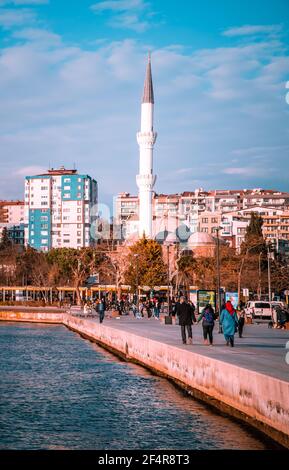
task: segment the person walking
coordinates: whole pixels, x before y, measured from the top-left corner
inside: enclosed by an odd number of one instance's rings
[[[203,333],[204,343],[206,345],[213,345],[213,332],[215,321],[215,314],[214,310],[210,304],[207,304],[206,306],[201,313],[198,318],[198,323],[202,320]],[[209,336],[209,340],[208,342],[208,338]]]
[[[180,299],[180,301],[176,306],[176,313],[179,319],[179,324],[181,327],[181,333],[183,344],[192,344],[192,313],[191,306],[185,301],[185,297],[183,295]],[[186,334],[186,330],[188,335],[188,339],[187,341]]]
[[[238,318],[235,310],[231,302],[232,301],[227,301],[224,308],[221,313],[220,322],[222,326],[227,347],[228,346],[234,347],[234,337],[238,323]]]
[[[238,317],[238,328],[239,338],[242,338],[243,336],[243,331],[245,320],[245,313],[243,309],[239,312]]]
[[[102,323],[104,319],[105,311],[105,303],[104,299],[101,299],[98,306],[99,315],[99,319],[100,323]]]

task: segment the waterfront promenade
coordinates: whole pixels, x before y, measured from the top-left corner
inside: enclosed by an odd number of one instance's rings
[[[194,325],[193,330],[193,345],[182,345],[179,325],[163,325],[153,318],[137,320],[131,317],[110,318],[106,317],[102,325],[96,319],[81,318],[65,313],[52,313],[21,311],[0,310],[0,320],[61,323],[86,338],[92,340],[131,361],[136,362],[172,380],[195,396],[218,408],[251,424],[289,448],[289,366],[286,362],[286,344],[289,339],[288,331],[268,329],[266,325],[246,325],[243,339],[236,338],[236,348],[225,347],[223,334],[218,334],[218,323],[215,328],[215,345],[211,347],[202,345],[202,325]]]
[[[245,325],[243,338],[239,338],[236,333],[235,348],[226,347],[223,334],[218,333],[219,325],[217,322],[214,329],[214,346],[212,347],[203,345],[202,328],[201,324],[193,325],[193,345],[183,345],[181,338],[180,327],[177,325],[165,325],[154,319],[145,319],[137,320],[131,317],[124,316],[119,319],[112,318],[104,319],[104,325],[108,326],[132,333],[145,338],[149,338],[162,343],[179,348],[185,351],[192,352],[242,367],[289,382],[289,364],[285,362],[286,354],[289,350],[284,349],[289,338],[289,330],[268,329],[267,324],[261,324]]]

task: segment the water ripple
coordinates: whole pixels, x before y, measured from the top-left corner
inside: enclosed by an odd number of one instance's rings
[[[176,388],[166,380],[155,376],[141,367],[120,361],[112,355],[61,326],[2,323],[0,327],[1,372],[0,397],[0,449],[223,449],[265,449],[270,445],[246,428],[225,417],[218,415]]]

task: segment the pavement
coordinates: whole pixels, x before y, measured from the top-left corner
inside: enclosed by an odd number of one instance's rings
[[[243,338],[239,338],[237,333],[235,336],[235,348],[226,347],[223,334],[218,334],[219,326],[217,321],[214,330],[214,344],[212,347],[203,345],[202,327],[201,324],[193,325],[193,345],[182,345],[180,326],[176,325],[166,325],[152,317],[148,318],[135,319],[132,314],[115,318],[110,317],[110,312],[106,312],[105,318],[103,324],[117,329],[124,330],[137,335],[148,338],[174,346],[184,350],[193,352],[267,375],[289,382],[289,330],[269,329],[267,324],[245,324],[243,334]],[[49,308],[45,307],[1,306],[0,310],[41,312],[58,313],[66,311],[53,307]],[[98,322],[98,316],[91,320]],[[286,363],[286,354],[288,358]]]
[[[118,319],[114,318],[105,318],[103,324],[117,329],[129,331],[131,333],[165,343],[185,350],[190,351],[209,357],[245,368],[289,382],[289,330],[269,329],[267,324],[245,324],[243,334],[243,338],[239,338],[237,333],[235,336],[235,348],[226,347],[223,334],[218,333],[219,325],[217,321],[214,330],[214,345],[211,347],[203,344],[202,328],[201,324],[193,325],[193,345],[182,345],[180,326],[176,325],[164,325],[154,318],[143,318],[138,320],[130,316],[123,316]],[[286,354],[288,354],[288,365],[286,362]]]

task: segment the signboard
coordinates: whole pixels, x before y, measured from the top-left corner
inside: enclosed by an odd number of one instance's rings
[[[197,294],[197,290],[195,289],[190,289],[189,294],[190,301],[193,302],[196,307],[198,301]]]
[[[243,297],[249,297],[249,289],[248,288],[244,288],[243,291]]]
[[[199,312],[209,304],[211,304],[214,309],[216,308],[216,291],[212,290],[199,290],[197,293],[197,300]]]
[[[230,300],[235,309],[237,308],[239,303],[238,292],[226,292],[225,295],[225,300],[226,302]]]

